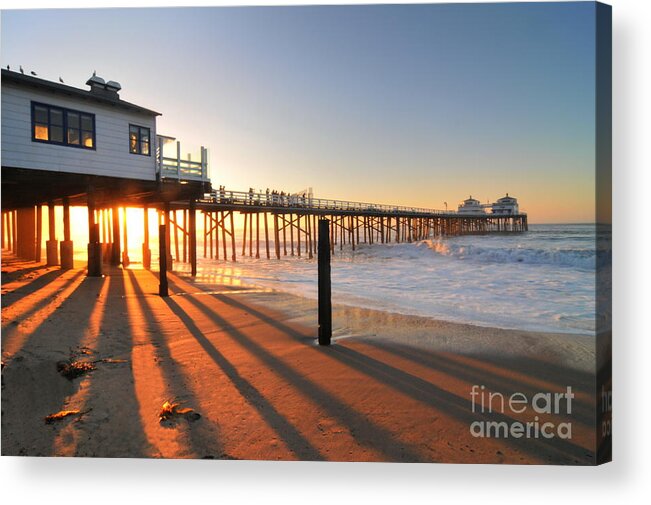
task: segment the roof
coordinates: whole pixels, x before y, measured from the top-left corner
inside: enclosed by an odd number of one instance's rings
[[[127,102],[118,98],[113,98],[109,96],[104,96],[85,90],[35,77],[22,74],[18,72],[2,69],[1,73],[2,79],[2,83],[9,82],[15,83],[35,88],[48,90],[65,95],[116,107],[126,110],[156,116],[162,115],[161,113]]]

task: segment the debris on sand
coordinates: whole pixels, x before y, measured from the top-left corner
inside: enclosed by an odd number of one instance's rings
[[[52,424],[53,422],[61,420],[71,416],[82,416],[90,411],[90,409],[82,412],[78,410],[62,410],[56,413],[46,416],[44,420],[46,424]]]
[[[173,421],[180,417],[183,417],[189,421],[195,421],[200,419],[201,415],[190,408],[179,408],[179,403],[173,403],[169,401],[165,401],[159,414],[159,422],[162,423],[166,421]]]
[[[105,358],[104,359],[100,359],[93,362],[96,363],[102,363],[119,364],[126,363],[129,361],[125,359]]]
[[[57,371],[66,378],[71,381],[96,369],[95,365],[91,362],[83,361],[78,361],[71,359],[67,361],[59,361],[57,364]]]
[[[71,350],[71,356],[78,355],[90,355],[95,354],[95,351],[89,347],[85,346],[78,346],[75,352]]]

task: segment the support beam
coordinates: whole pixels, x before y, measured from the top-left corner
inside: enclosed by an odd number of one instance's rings
[[[268,232],[268,217],[266,212],[263,213],[264,219],[265,240],[266,248],[266,255],[267,259],[270,259],[270,250]]]
[[[256,259],[260,259],[260,214],[258,211],[256,214]]]
[[[7,213],[3,212],[0,215],[1,220],[0,224],[2,228],[1,233],[1,246],[4,251],[6,245],[5,236],[6,230],[6,226],[5,222],[6,214]]]
[[[223,211],[221,212],[222,216],[221,218],[222,228],[222,237],[223,251],[224,261],[227,261],[227,246],[226,235],[227,237],[226,230],[226,220],[227,214]]]
[[[34,258],[36,262],[40,262],[42,254],[42,206],[37,204],[36,209],[36,241],[35,245]]]
[[[143,268],[149,270],[151,267],[151,252],[149,242],[149,210],[147,206],[145,206],[143,215],[144,231],[143,241],[142,248],[142,256]]]
[[[113,266],[117,266],[120,264],[121,256],[121,249],[119,211],[118,206],[113,206],[111,211],[112,229],[112,242],[111,259],[110,264]]]
[[[276,257],[279,261],[280,259],[280,248],[279,233],[278,218],[278,214],[274,214],[274,233],[275,249]]]
[[[31,207],[21,208],[16,211],[17,247],[17,256],[25,260],[31,261],[35,261],[36,227],[36,218],[35,207]]]
[[[187,229],[188,231],[187,223],[188,219],[187,218],[187,209],[183,209],[182,214],[183,212],[183,262],[187,264],[187,256],[188,240],[188,236]]]
[[[232,256],[232,261],[236,263],[236,246],[235,239],[234,218],[234,212],[230,210],[230,228]]]
[[[18,253],[18,241],[17,220],[18,210],[10,211],[11,221],[12,245],[12,250],[15,255],[19,254]]]
[[[253,257],[253,215],[251,212],[249,215],[249,257]]]
[[[248,223],[247,214],[243,214],[244,220],[244,226],[242,238],[243,238],[242,243],[242,256],[244,257],[246,252],[247,232],[247,225]]]
[[[48,240],[46,243],[46,262],[47,266],[54,266],[59,265],[59,259],[58,242],[56,238],[55,213],[55,208],[54,203],[50,201],[48,204]]]
[[[312,242],[313,244],[312,237],[312,233],[310,216],[308,213],[306,216],[307,227],[308,245],[308,255],[309,259],[312,259],[313,257]]]
[[[191,276],[196,276],[197,272],[197,261],[196,238],[196,204],[194,200],[191,200],[189,210],[189,249],[189,255],[191,266]]]
[[[66,270],[74,268],[74,254],[73,243],[71,239],[70,207],[68,198],[63,198],[63,219],[64,239],[60,244],[60,254],[61,268]],[[39,241],[39,249],[40,247],[40,239]]]
[[[167,268],[167,261],[168,255],[167,246],[165,238],[167,235],[167,229],[166,224],[161,224],[159,227],[159,296],[164,297],[168,297],[169,295],[168,289]]]
[[[123,245],[122,260],[122,264],[124,268],[128,267],[130,263],[128,252],[128,235],[127,220],[128,222],[127,215],[127,208],[126,205],[123,209]]]
[[[95,218],[95,209],[91,194],[89,195],[88,208],[88,230],[89,242],[87,246],[88,265],[87,268],[87,276],[92,277],[102,277],[102,249],[99,240],[99,224],[96,223]]]

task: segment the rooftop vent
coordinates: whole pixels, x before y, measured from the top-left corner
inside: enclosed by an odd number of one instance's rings
[[[114,81],[111,80],[106,83],[106,89],[109,90],[116,92],[116,93],[121,90],[121,86],[118,82]]]
[[[93,73],[86,83],[90,88],[91,93],[97,94],[97,95],[116,100],[119,100],[118,90],[119,92],[121,89],[121,85],[115,81],[109,81],[107,82],[102,78]]]

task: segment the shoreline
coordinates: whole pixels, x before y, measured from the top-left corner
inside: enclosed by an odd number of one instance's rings
[[[347,303],[335,302],[336,299],[346,295],[333,293],[333,310],[337,307],[341,309],[346,308],[364,310],[380,313],[387,313],[398,317],[413,318],[423,321],[435,321],[442,324],[460,325],[466,327],[493,330],[523,332],[535,335],[564,335],[582,338],[586,337],[596,339],[596,332],[571,328],[557,329],[529,327],[501,326],[469,321],[456,321],[452,319],[445,319],[437,316],[418,314],[416,309],[410,312],[408,308],[403,309],[399,308],[384,309],[376,307],[381,303],[374,300],[368,300],[366,306],[358,296],[352,296],[354,301]],[[243,281],[240,277],[234,275],[230,276],[214,272],[215,267],[223,269],[224,264],[210,263],[205,260],[199,262],[199,272],[195,284],[209,291],[212,286],[224,286],[227,290],[235,287],[268,292],[291,298],[306,306],[311,303],[316,308],[317,296],[311,297],[303,294],[285,290],[248,280]],[[187,265],[180,264],[175,270],[176,273],[189,278],[189,269]],[[214,278],[236,280],[236,284],[226,284],[214,281],[202,280],[202,278]],[[282,308],[283,303],[279,303],[277,307]],[[291,303],[287,303],[288,307],[291,311]],[[250,258],[244,258],[245,263]]]

